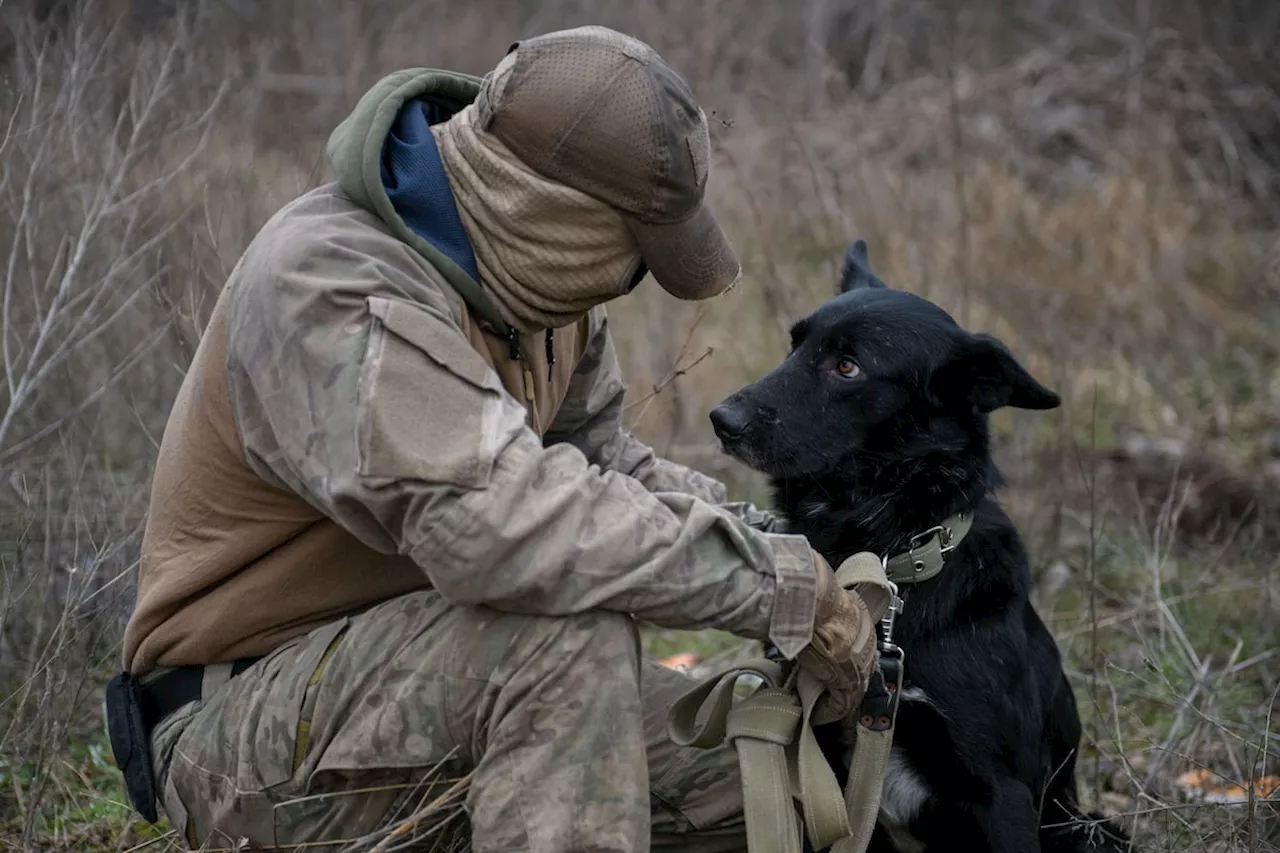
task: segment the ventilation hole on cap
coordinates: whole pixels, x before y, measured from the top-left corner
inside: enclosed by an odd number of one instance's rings
[[[534,100],[548,105],[540,113],[550,128],[572,128],[576,137],[568,143],[575,156],[547,163],[544,170],[551,179],[567,184],[638,215],[661,216],[671,205],[671,198],[661,196],[654,180],[671,176],[673,165],[659,121],[660,109],[652,84],[642,75],[625,74],[606,95],[599,96],[602,68],[616,68],[617,47],[628,42],[619,34],[606,45],[593,41],[583,43],[569,38],[539,44],[526,43],[524,55],[525,76],[520,87]]]

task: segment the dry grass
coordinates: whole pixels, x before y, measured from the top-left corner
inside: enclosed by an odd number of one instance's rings
[[[78,4],[0,0],[0,662],[0,847],[37,850],[164,850],[172,838],[131,818],[101,734],[100,687],[116,666],[156,441],[217,289],[256,228],[284,201],[329,177],[321,152],[329,129],[379,73],[419,64],[483,73],[518,35],[588,22],[616,25],[650,41],[686,75],[714,117],[715,200],[746,259],[747,277],[736,291],[698,308],[646,287],[612,310],[633,391],[627,418],[659,450],[724,478],[739,496],[765,501],[759,480],[716,453],[705,418],[711,405],[777,361],[787,325],[828,296],[846,243],[865,236],[882,277],[938,301],[971,328],[997,333],[1068,402],[1053,416],[1002,413],[996,420],[1010,508],[1031,544],[1038,578],[1037,602],[1060,640],[1088,727],[1082,764],[1086,799],[1130,818],[1139,851],[1264,851],[1280,846],[1278,807],[1248,783],[1280,768],[1274,713],[1280,681],[1280,379],[1280,8],[1262,1],[1135,0],[1102,8],[1060,0],[751,3],[747,0],[600,2],[501,0],[199,2],[179,13],[159,0]],[[1189,801],[1175,780],[1197,767],[1244,787],[1242,803]],[[650,650],[738,653],[741,645],[720,635],[651,634]],[[359,849],[399,849],[457,796],[403,819]]]

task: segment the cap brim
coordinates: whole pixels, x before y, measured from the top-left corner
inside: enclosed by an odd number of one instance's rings
[[[720,294],[734,284],[741,276],[741,265],[726,236],[707,206],[701,203],[695,214],[682,222],[669,224],[649,224],[627,217],[628,224],[638,243],[644,262],[656,280],[667,291],[680,299],[701,300]]]

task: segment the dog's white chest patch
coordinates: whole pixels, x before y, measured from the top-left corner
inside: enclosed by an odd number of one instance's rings
[[[889,835],[896,849],[902,853],[921,853],[925,846],[906,830],[906,825],[917,816],[930,796],[929,788],[921,776],[910,764],[903,750],[899,747],[893,747],[888,760],[882,790],[879,821]]]

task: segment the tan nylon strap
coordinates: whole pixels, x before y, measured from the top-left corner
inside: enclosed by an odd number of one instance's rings
[[[896,586],[886,575],[885,567],[880,558],[869,552],[858,552],[842,563],[836,573],[836,580],[843,589],[852,589],[860,585],[868,584],[878,586],[896,594]]]
[[[210,664],[204,666],[201,681],[201,691],[200,695],[203,701],[206,701],[231,680],[233,664],[229,662]]]
[[[669,737],[678,745],[710,749],[728,739],[738,753],[743,785],[745,815],[749,849],[782,853],[800,853],[802,846],[794,799],[798,801],[804,815],[804,826],[813,849],[822,849],[851,833],[844,801],[837,780],[814,737],[810,716],[823,687],[806,672],[797,671],[794,683],[785,679],[783,666],[769,660],[750,660],[693,688],[673,704],[668,717]],[[734,686],[744,674],[757,674],[766,684],[734,705]]]
[[[749,850],[753,842],[761,848],[795,853],[801,849],[801,825],[793,802],[789,780],[792,774],[793,759],[788,749],[801,722],[801,712],[790,690],[767,688],[758,691],[730,712],[727,734],[739,756],[744,802],[744,812]]]
[[[727,719],[737,682],[744,675],[754,675],[764,681],[766,687],[780,687],[786,682],[781,665],[766,659],[753,659],[706,680],[690,690],[674,703],[668,714],[668,733],[673,742],[679,745],[707,749],[720,745],[726,737]],[[698,723],[697,713],[705,709],[707,713],[702,723]]]
[[[836,842],[830,853],[864,853],[868,848],[877,820],[885,773],[893,741],[893,727],[883,731],[873,731],[857,725],[853,759],[845,795],[845,805],[853,834]]]
[[[810,843],[814,850],[821,850],[853,833],[838,780],[816,739],[811,722],[812,711],[824,688],[809,672],[800,670],[797,677],[796,689],[800,697],[803,714],[797,741],[793,746],[795,758],[790,765],[792,773],[788,781],[794,796],[799,798]]]
[[[674,703],[668,713],[668,734],[676,745],[711,748],[729,740],[738,752],[749,853],[802,853],[803,843],[794,800],[798,801],[811,848],[819,850],[838,843],[842,853],[863,853],[874,825],[892,732],[859,732],[847,791],[843,792],[815,737],[811,722],[812,711],[824,689],[814,677],[794,665],[761,659],[744,662],[695,686]],[[897,591],[885,576],[882,561],[871,553],[859,553],[841,565],[836,579],[845,589],[866,583]],[[746,674],[756,675],[765,683],[753,693],[734,704],[735,685]]]
[[[855,726],[856,738],[843,799],[851,834],[834,843],[831,853],[866,853],[876,823],[886,769],[894,732],[893,722],[886,731],[873,731],[861,725]],[[872,584],[888,590],[896,597],[898,587],[886,574],[885,563],[869,552],[860,552],[843,562],[837,572],[837,580],[843,588],[850,589],[863,584]]]
[[[766,659],[750,660],[696,686],[675,702],[668,712],[668,734],[677,745],[708,749],[722,744],[732,728],[742,779],[744,813],[749,849],[796,853],[801,850],[799,820],[792,801],[786,746],[794,740],[794,733],[803,716],[797,697],[783,686],[785,679],[781,665]],[[765,684],[734,708],[733,699],[738,679],[747,674],[758,676]]]

